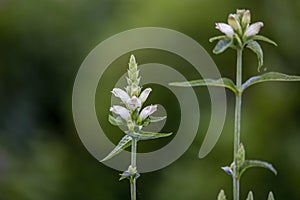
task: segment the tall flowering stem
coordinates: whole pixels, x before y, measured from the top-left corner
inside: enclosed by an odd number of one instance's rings
[[[217,36],[210,39],[210,42],[218,41],[213,51],[215,54],[219,54],[225,51],[226,49],[231,48],[237,51],[236,76],[236,80],[235,82],[227,78],[223,78],[215,80],[213,79],[202,79],[185,82],[178,82],[170,83],[170,85],[182,87],[208,86],[219,87],[223,87],[229,89],[234,93],[236,98],[235,105],[234,132],[234,138],[233,161],[231,165],[229,166],[222,167],[223,170],[233,178],[233,200],[240,200],[240,180],[243,173],[248,169],[252,167],[261,167],[269,169],[276,175],[277,172],[273,166],[266,162],[258,160],[250,160],[246,159],[246,153],[243,145],[240,141],[241,129],[241,117],[242,95],[245,90],[252,85],[264,82],[273,81],[300,81],[300,76],[288,75],[276,72],[269,72],[256,76],[250,78],[243,83],[242,80],[242,60],[243,50],[247,48],[254,52],[258,59],[258,72],[263,65],[263,52],[261,46],[257,41],[263,41],[272,44],[276,46],[276,43],[264,36],[258,34],[263,26],[263,22],[256,22],[251,25],[251,14],[249,10],[239,9],[233,14],[229,14],[228,19],[228,23],[216,23],[216,29],[225,34],[223,35]],[[224,190],[221,190],[218,196],[218,200],[226,200],[226,196]],[[247,200],[253,200],[253,194],[250,190],[248,194]],[[274,200],[274,196],[272,192],[270,192],[267,200]]]
[[[173,133],[161,133],[149,132],[143,131],[143,128],[153,122],[157,122],[165,119],[167,117],[155,117],[151,116],[157,109],[157,105],[150,105],[143,108],[143,104],[147,99],[149,95],[152,90],[151,88],[147,88],[142,91],[142,87],[140,85],[140,79],[138,67],[134,56],[131,54],[126,80],[127,78],[127,85],[124,90],[119,88],[114,88],[111,93],[116,97],[120,99],[122,105],[113,105],[109,110],[114,114],[109,116],[108,120],[111,124],[117,126],[126,126],[127,130],[124,131],[125,135],[120,141],[118,145],[102,160],[103,162],[113,157],[131,145],[131,163],[127,170],[121,174],[120,180],[124,179],[128,179],[130,183],[130,192],[132,200],[136,200],[136,183],[137,179],[140,175],[137,169],[137,147],[138,141],[142,140],[157,139],[155,138],[167,137]]]

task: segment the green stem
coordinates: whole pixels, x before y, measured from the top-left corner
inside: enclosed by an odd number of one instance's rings
[[[137,145],[137,140],[133,138],[132,141],[131,158],[131,166],[134,168],[136,168],[136,161]],[[136,178],[132,178],[134,179],[130,180],[130,186],[131,196],[131,200],[136,200]]]
[[[233,200],[239,200],[240,186],[238,175],[237,162],[237,154],[240,142],[240,134],[241,114],[242,95],[241,91],[242,81],[242,49],[238,49],[237,52],[237,60],[236,79],[236,86],[239,92],[236,95],[235,115],[234,135],[234,160],[233,179]]]

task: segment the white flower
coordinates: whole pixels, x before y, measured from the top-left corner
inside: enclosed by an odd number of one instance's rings
[[[125,108],[124,107],[115,105],[116,106],[112,106],[110,109],[110,111],[118,115],[124,119],[127,120],[130,118],[130,112]]]
[[[135,110],[136,108],[141,107],[141,103],[142,104],[140,99],[135,96],[131,97],[126,103],[127,107],[131,110]]]
[[[229,37],[232,37],[234,33],[234,32],[233,28],[229,25],[225,23],[216,23],[216,27],[215,28],[219,30],[225,34]]]
[[[151,88],[147,88],[144,90],[143,91],[140,95],[139,98],[143,104],[145,101],[146,101],[149,95],[152,90]]]
[[[146,107],[141,111],[141,112],[139,116],[141,118],[139,119],[144,119],[151,115],[152,114],[157,110],[157,105],[151,105]]]
[[[130,96],[123,90],[118,88],[114,88],[112,91],[112,92],[116,97],[120,98],[123,103],[126,103],[130,98]]]
[[[246,30],[244,34],[244,35],[248,37],[251,36],[255,35],[260,31],[261,27],[263,27],[264,24],[261,22],[257,22],[253,24],[252,24],[246,28]]]

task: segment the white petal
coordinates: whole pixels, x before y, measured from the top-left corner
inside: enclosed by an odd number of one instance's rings
[[[230,14],[228,17],[228,24],[235,30],[239,32],[241,32],[241,27],[237,14]]]
[[[129,99],[126,103],[127,107],[131,110],[135,110],[136,108],[141,107],[141,100],[135,96],[133,96],[133,97]]]
[[[130,114],[128,110],[125,108],[121,106],[112,106],[110,109],[110,111],[118,115],[124,119],[126,120],[130,118]]]
[[[233,36],[234,32],[233,28],[229,25],[224,23],[216,23],[216,27],[215,28],[219,30],[225,34],[229,37],[232,37]]]
[[[262,26],[263,27],[264,24],[261,22],[257,22],[253,24],[252,24],[249,26],[247,28],[244,34],[244,35],[249,37],[250,36],[256,35],[260,30]]]
[[[123,103],[126,103],[130,98],[128,94],[123,90],[118,88],[114,88],[112,92],[116,97],[120,98]]]
[[[139,119],[144,119],[151,115],[152,114],[157,110],[157,105],[151,105],[146,107],[141,111],[141,112],[139,116],[141,118]]]
[[[146,101],[149,95],[152,90],[151,88],[147,88],[144,90],[143,91],[140,95],[139,98],[143,104],[145,101]]]

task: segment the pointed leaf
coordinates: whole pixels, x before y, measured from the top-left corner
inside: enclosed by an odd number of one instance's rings
[[[218,195],[218,200],[226,200],[226,196],[224,190],[221,190]]]
[[[146,140],[159,138],[164,137],[170,136],[173,133],[161,133],[149,132],[143,131],[137,132],[125,131],[125,133],[133,138],[137,139],[138,140]]]
[[[103,159],[100,161],[102,162],[106,161],[120,153],[120,152],[130,146],[131,146],[132,137],[131,137],[127,135],[125,135],[120,141],[116,147]]]
[[[108,121],[113,125],[118,126],[123,125],[123,121],[122,121],[121,117],[117,116],[119,117],[114,117],[111,115],[109,115]]]
[[[229,89],[235,93],[239,93],[238,92],[235,85],[232,80],[231,80],[227,78],[222,78],[220,79],[216,79],[218,80],[212,79],[204,79],[194,80],[186,82],[175,82],[168,84],[172,86],[187,87],[206,86],[224,87]]]
[[[150,116],[149,118],[151,123],[152,122],[158,122],[166,119],[168,117],[164,116],[160,117]]]
[[[243,173],[244,172],[249,168],[254,167],[261,167],[266,168],[270,170],[276,175],[277,175],[277,172],[275,168],[270,164],[266,162],[257,160],[245,160],[242,164],[239,169],[239,177],[238,175],[239,179]]]
[[[272,192],[273,191],[270,191],[268,196],[268,200],[275,200],[274,196]]]
[[[282,73],[274,72],[270,72],[257,76],[252,77],[245,82],[242,86],[243,91],[244,90],[250,86],[258,83],[270,81],[300,81],[300,76],[288,75]]]
[[[212,42],[216,40],[227,39],[228,39],[228,36],[224,35],[219,35],[221,36],[216,36],[209,39],[209,42]]]
[[[246,200],[254,200],[253,194],[252,191],[249,191],[248,195]]]
[[[246,47],[250,49],[257,55],[258,61],[258,71],[260,71],[260,70],[263,65],[263,52],[261,48],[261,47],[258,42],[254,41],[250,41],[250,43],[249,41]]]
[[[260,35],[256,35],[252,37],[253,40],[257,40],[266,42],[275,45],[273,46],[278,46],[275,42],[268,38],[264,36]]]
[[[219,40],[215,47],[213,51],[213,53],[218,54],[222,53],[223,52],[229,47],[230,47],[232,43],[232,39],[221,39],[223,40]]]
[[[237,166],[240,167],[241,165],[245,160],[245,151],[244,147],[242,143],[241,142],[237,153]]]

